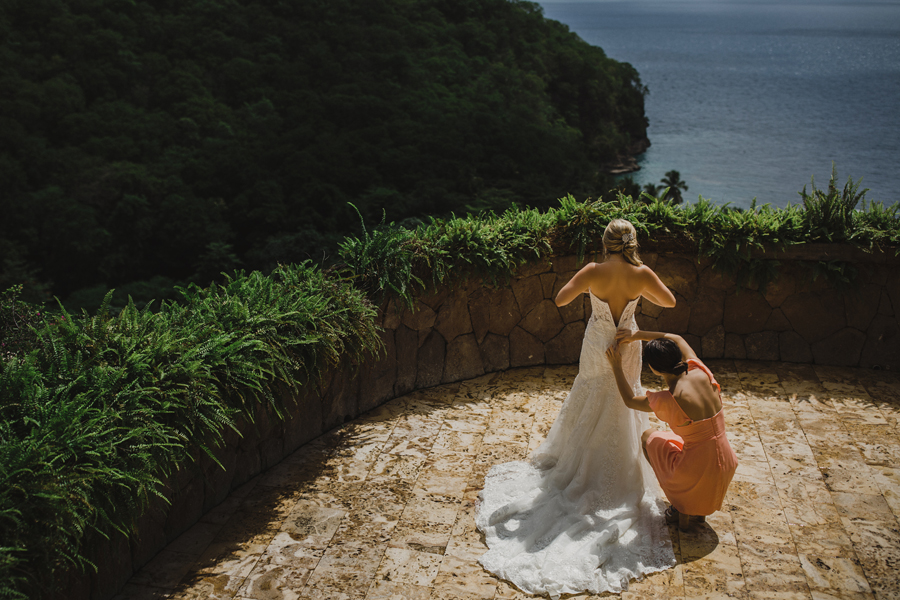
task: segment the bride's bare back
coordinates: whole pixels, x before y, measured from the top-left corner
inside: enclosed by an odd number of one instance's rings
[[[557,306],[565,306],[583,293],[589,291],[608,304],[614,320],[618,323],[622,313],[629,302],[639,296],[644,296],[655,304],[664,307],[674,307],[676,302],[674,295],[660,280],[656,274],[646,265],[637,266],[628,262],[620,254],[613,254],[602,263],[590,263],[580,270],[560,291],[556,299]]]

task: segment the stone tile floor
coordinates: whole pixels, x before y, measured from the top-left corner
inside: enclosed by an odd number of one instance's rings
[[[486,549],[473,521],[475,501],[486,472],[496,463],[525,458],[544,438],[577,372],[576,366],[520,368],[405,395],[314,441],[242,487],[139,571],[116,599],[318,599],[415,600],[531,598],[481,569],[476,559]],[[889,372],[804,365],[721,360],[708,362],[723,388],[730,441],[742,462],[721,511],[687,533],[670,528],[678,566],[633,583],[621,598],[876,599],[900,598],[900,375]],[[644,385],[658,389],[658,379],[647,373]]]

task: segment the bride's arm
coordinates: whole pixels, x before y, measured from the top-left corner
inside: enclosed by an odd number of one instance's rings
[[[618,389],[623,401],[628,408],[644,412],[653,412],[646,396],[634,396],[632,389],[623,371],[621,363],[621,356],[615,343],[606,350],[606,355],[611,364],[615,376]]]
[[[556,306],[560,307],[568,304],[590,288],[590,277],[595,265],[589,264],[581,269],[572,278],[559,292],[555,300]]]
[[[676,306],[676,299],[671,291],[659,278],[651,268],[647,267],[641,268],[644,287],[643,285],[642,295],[657,305],[666,308],[670,308]]]

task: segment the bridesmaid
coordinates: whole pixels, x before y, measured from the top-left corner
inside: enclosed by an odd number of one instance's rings
[[[727,439],[719,385],[712,374],[682,337],[674,334],[640,331],[633,333],[618,331],[616,336],[619,343],[612,345],[606,352],[615,373],[619,391],[627,407],[640,411],[652,412],[671,427],[672,433],[649,429],[642,434],[642,447],[671,505],[666,514],[668,521],[678,520],[680,530],[686,529],[692,516],[701,521],[721,508],[724,497],[738,464],[737,458]],[[655,374],[664,379],[668,389],[660,392],[647,392],[645,396],[634,396],[622,370],[618,344],[642,340],[649,342],[644,350],[644,360]]]

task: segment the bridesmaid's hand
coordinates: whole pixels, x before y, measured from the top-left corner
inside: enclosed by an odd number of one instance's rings
[[[614,368],[621,368],[621,355],[618,348],[618,344],[614,343],[608,348],[606,352],[606,356],[609,361]]]
[[[616,331],[616,342],[619,344],[629,343],[640,340],[639,336],[638,338],[639,331],[632,332],[626,329],[620,329]]]

